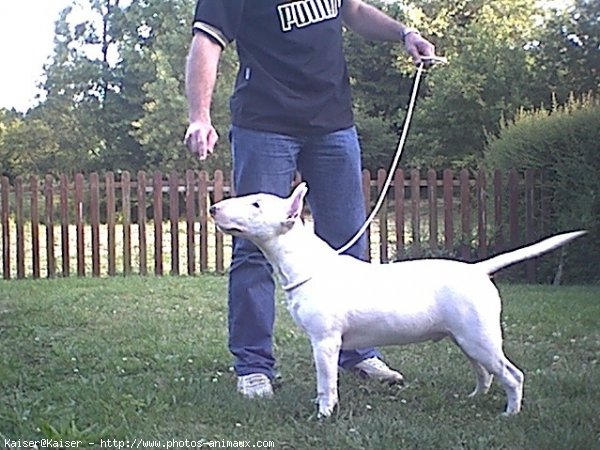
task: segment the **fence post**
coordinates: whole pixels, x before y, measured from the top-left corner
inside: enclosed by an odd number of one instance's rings
[[[85,276],[85,253],[84,230],[84,179],[82,173],[77,173],[75,176],[75,202],[76,226],[76,230],[77,242],[76,246],[77,250],[77,274],[81,277]]]
[[[131,180],[129,171],[124,171],[121,176],[121,190],[122,206],[123,228],[123,269],[124,275],[131,275]]]
[[[163,261],[162,238],[162,222],[163,218],[162,203],[162,186],[163,184],[161,171],[157,170],[154,173],[153,183],[154,213],[154,271],[155,275],[163,275]]]
[[[60,187],[59,185],[60,192],[61,240],[62,275],[64,277],[70,276],[70,267],[69,222],[69,203],[68,199],[69,189],[67,176],[63,174],[60,177]]]
[[[208,173],[205,171],[200,171],[198,181],[198,204],[200,228],[200,271],[205,273],[208,269],[208,190]]]
[[[99,177],[98,173],[94,172],[90,174],[89,184],[90,194],[90,212],[91,230],[92,250],[92,277],[100,277],[100,238],[99,225],[100,221],[99,214],[99,198],[100,194],[99,189]]]
[[[116,232],[115,228],[116,224],[116,204],[115,181],[114,173],[110,171],[105,174],[106,184],[105,182],[107,197],[106,212],[106,216],[108,240],[108,275],[113,277],[116,273]]]
[[[30,213],[31,227],[32,249],[32,260],[33,278],[36,279],[40,278],[40,253],[39,230],[39,181],[37,176],[33,175],[30,178]]]
[[[443,172],[443,187],[444,209],[444,236],[445,248],[448,253],[452,252],[454,244],[454,234],[453,211],[453,203],[454,197],[453,193],[454,189],[453,171],[450,169],[445,169]]]
[[[495,241],[495,252],[498,253],[504,250],[504,236],[503,228],[504,230],[503,211],[502,181],[502,172],[499,170],[494,170],[494,213]]]
[[[462,169],[460,172],[461,212],[461,227],[462,231],[461,236],[461,258],[466,261],[470,260],[469,244],[471,236],[471,216],[470,193],[470,179],[468,169]]]
[[[137,200],[138,204],[137,211],[138,236],[139,252],[139,274],[143,276],[147,274],[147,248],[146,225],[146,185],[147,185],[145,172],[140,170],[137,176]]]
[[[179,275],[179,238],[178,231],[179,223],[179,197],[178,193],[179,183],[179,177],[177,171],[172,171],[169,175],[169,213],[171,242],[171,275]]]
[[[437,203],[437,175],[435,170],[429,169],[427,173],[428,210],[429,214],[429,245],[431,253],[433,254],[437,251],[438,245],[438,226]]]
[[[387,197],[382,204],[379,215],[379,225],[380,245],[379,243],[380,251],[380,263],[388,263],[388,223],[387,219],[388,211]],[[378,195],[381,195],[386,179],[386,171],[380,168],[377,172],[377,189]]]
[[[52,175],[46,175],[44,187],[45,205],[46,250],[47,266],[47,278],[54,278],[56,271],[54,245],[54,197],[53,184],[54,180]]]
[[[420,226],[420,174],[418,169],[411,169],[411,213],[412,235],[412,250],[413,248],[412,257],[421,257]]]
[[[17,278],[21,279],[25,277],[24,251],[24,228],[23,205],[23,182],[21,176],[17,176],[15,180],[15,204],[17,251]]]
[[[478,257],[483,260],[487,255],[487,214],[486,183],[485,170],[481,167],[478,171],[476,181],[477,202],[478,216]]]
[[[195,182],[194,171],[188,169],[186,172],[186,198],[185,196],[186,214],[187,260],[187,271],[188,275],[193,275],[195,272],[195,236],[194,223],[196,218],[195,207],[195,200],[194,196],[195,190]]]
[[[3,176],[1,179],[0,216],[2,227],[2,246],[3,250],[2,254],[3,264],[3,279],[7,280],[11,277],[10,268],[10,239],[9,216],[10,205],[9,202],[9,195],[10,185],[7,177]]]
[[[404,172],[402,169],[398,169],[395,174],[394,181],[395,211],[396,242],[396,258],[399,260],[405,258],[405,236],[404,213],[405,182],[404,176]]]

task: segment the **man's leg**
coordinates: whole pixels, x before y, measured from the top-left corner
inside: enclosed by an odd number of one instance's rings
[[[349,241],[363,224],[365,219],[365,210],[360,161],[361,155],[355,128],[350,128],[310,139],[306,143],[299,157],[299,168],[309,187],[307,198],[315,223],[315,232],[335,249],[340,248]],[[345,368],[349,368],[366,359],[381,356],[374,348],[369,349],[345,350],[340,353],[339,365]],[[366,250],[366,239],[364,234],[357,243],[348,250],[347,253],[363,260]]]
[[[275,314],[274,295],[275,286],[272,274],[272,269],[260,251],[250,241],[234,238],[232,262],[229,273],[229,348],[235,359],[234,368],[238,376],[260,373],[272,379],[274,375],[274,359],[272,351],[272,333]],[[265,192],[283,196],[288,196],[296,168],[298,146],[294,139],[281,135],[233,127],[230,135],[234,173],[234,185],[237,196],[260,192]]]

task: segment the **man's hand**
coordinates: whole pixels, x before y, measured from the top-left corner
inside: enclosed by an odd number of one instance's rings
[[[212,125],[210,121],[195,121],[190,124],[185,134],[184,142],[193,155],[197,155],[200,160],[205,160],[209,155],[213,153],[214,149],[219,137],[215,129]]]
[[[407,52],[412,58],[415,65],[418,65],[422,62],[421,57],[426,56],[435,56],[435,49],[434,45],[424,38],[417,32],[412,32],[405,35],[405,48]]]

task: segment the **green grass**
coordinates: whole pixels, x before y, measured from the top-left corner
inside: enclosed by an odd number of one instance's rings
[[[508,356],[526,373],[523,413],[511,419],[499,417],[505,405],[505,394],[496,382],[486,397],[467,399],[475,384],[468,362],[450,342],[383,349],[388,362],[402,370],[409,383],[403,389],[364,381],[342,372],[340,382],[341,404],[334,417],[321,423],[316,420],[315,377],[308,340],[293,323],[283,305],[279,305],[275,342],[281,378],[274,400],[246,401],[235,393],[235,379],[226,345],[226,277],[209,276],[195,277],[70,279],[0,282],[0,449],[6,440],[60,438],[99,443],[99,439],[194,440],[224,440],[274,441],[275,448],[532,449],[600,449],[600,287],[503,286],[505,345]]]

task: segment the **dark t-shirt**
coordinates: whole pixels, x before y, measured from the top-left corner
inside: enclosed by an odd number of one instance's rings
[[[316,135],[347,128],[353,125],[349,79],[345,60],[343,56],[341,7],[343,0],[301,0],[293,1],[271,0],[198,0],[193,28],[195,32],[204,32],[223,47],[235,39],[240,65],[233,94],[230,102],[233,124],[242,127],[292,135]]]

